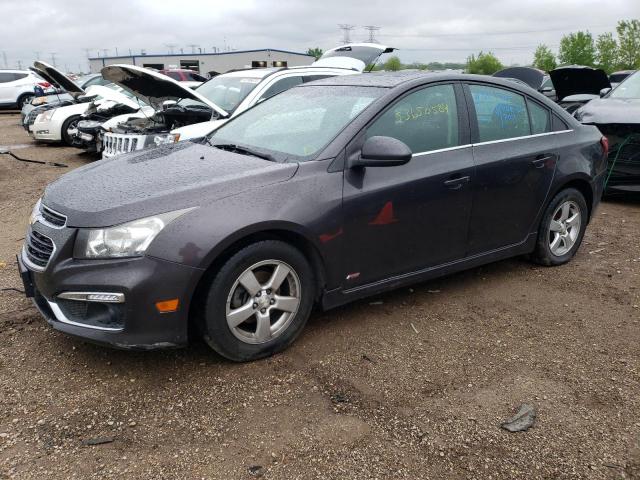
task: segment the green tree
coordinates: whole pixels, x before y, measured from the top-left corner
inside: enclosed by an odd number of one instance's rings
[[[307,50],[307,54],[315,57],[317,61],[324,53],[323,50],[321,48],[315,47],[317,48],[310,48]]]
[[[404,67],[403,66],[398,56],[392,56],[383,64],[382,69],[386,71],[396,71],[400,70]]]
[[[596,51],[593,38],[591,33],[579,31],[577,32],[568,34],[563,36],[560,42],[559,55],[558,55],[560,63],[564,65],[574,64],[577,65],[594,66],[596,59]]]
[[[618,65],[618,45],[611,32],[607,32],[598,36],[596,42],[596,63],[598,67],[604,70],[608,73],[612,73]]]
[[[491,75],[496,72],[504,68],[500,61],[491,52],[485,53],[481,51],[477,57],[473,54],[467,58],[466,73]]]
[[[556,68],[557,65],[555,56],[547,45],[541,43],[537,48],[534,54],[533,66],[541,70],[548,72]]]
[[[640,68],[640,20],[635,19],[631,20],[624,20],[619,22],[616,29],[618,36],[618,41],[619,45],[618,54],[619,62],[618,67],[624,69],[629,69]]]

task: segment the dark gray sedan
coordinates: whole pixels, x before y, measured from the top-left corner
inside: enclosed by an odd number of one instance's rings
[[[524,253],[543,265],[559,265],[571,260],[579,247],[587,225],[601,197],[606,161],[606,145],[596,127],[582,125],[539,93],[513,82],[483,76],[415,73],[389,73],[331,78],[291,89],[253,107],[201,141],[181,143],[117,157],[77,169],[49,185],[34,210],[19,264],[26,289],[53,328],[84,339],[123,348],[145,349],[186,345],[190,332],[198,332],[220,355],[243,362],[267,356],[286,348],[302,330],[314,305],[328,309],[369,295]]]

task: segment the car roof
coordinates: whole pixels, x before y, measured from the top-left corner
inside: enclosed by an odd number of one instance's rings
[[[505,85],[505,83],[498,78],[493,77],[455,73],[445,72],[428,72],[417,70],[404,70],[392,72],[374,72],[355,75],[336,76],[314,82],[313,85],[358,86],[392,88],[413,81],[428,79],[433,81],[446,80],[479,79]],[[507,85],[516,83],[508,81]]]
[[[5,73],[19,73],[30,74],[33,73],[29,70],[8,69],[0,69],[0,72]]]

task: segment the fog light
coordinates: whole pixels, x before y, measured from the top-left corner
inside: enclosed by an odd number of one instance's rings
[[[156,302],[155,306],[160,313],[166,313],[173,312],[177,311],[179,304],[179,298],[167,300]]]

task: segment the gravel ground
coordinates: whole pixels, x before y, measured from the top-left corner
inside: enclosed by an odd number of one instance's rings
[[[540,268],[520,259],[505,261],[369,299],[327,313],[315,312],[302,336],[288,351],[263,361],[238,365],[222,360],[199,342],[183,350],[140,353],[116,351],[82,343],[51,330],[23,296],[9,288],[21,288],[15,265],[30,209],[46,185],[65,170],[19,163],[0,156],[0,342],[0,479],[104,479],[244,479],[260,477],[267,479],[507,479],[640,478],[640,200],[632,198],[603,202],[573,263],[557,268]],[[18,125],[19,116],[0,112],[0,148],[9,145],[24,157],[61,161],[75,168],[94,159],[72,148],[35,145]],[[537,409],[536,425],[526,432],[510,433],[499,427],[525,402]]]

